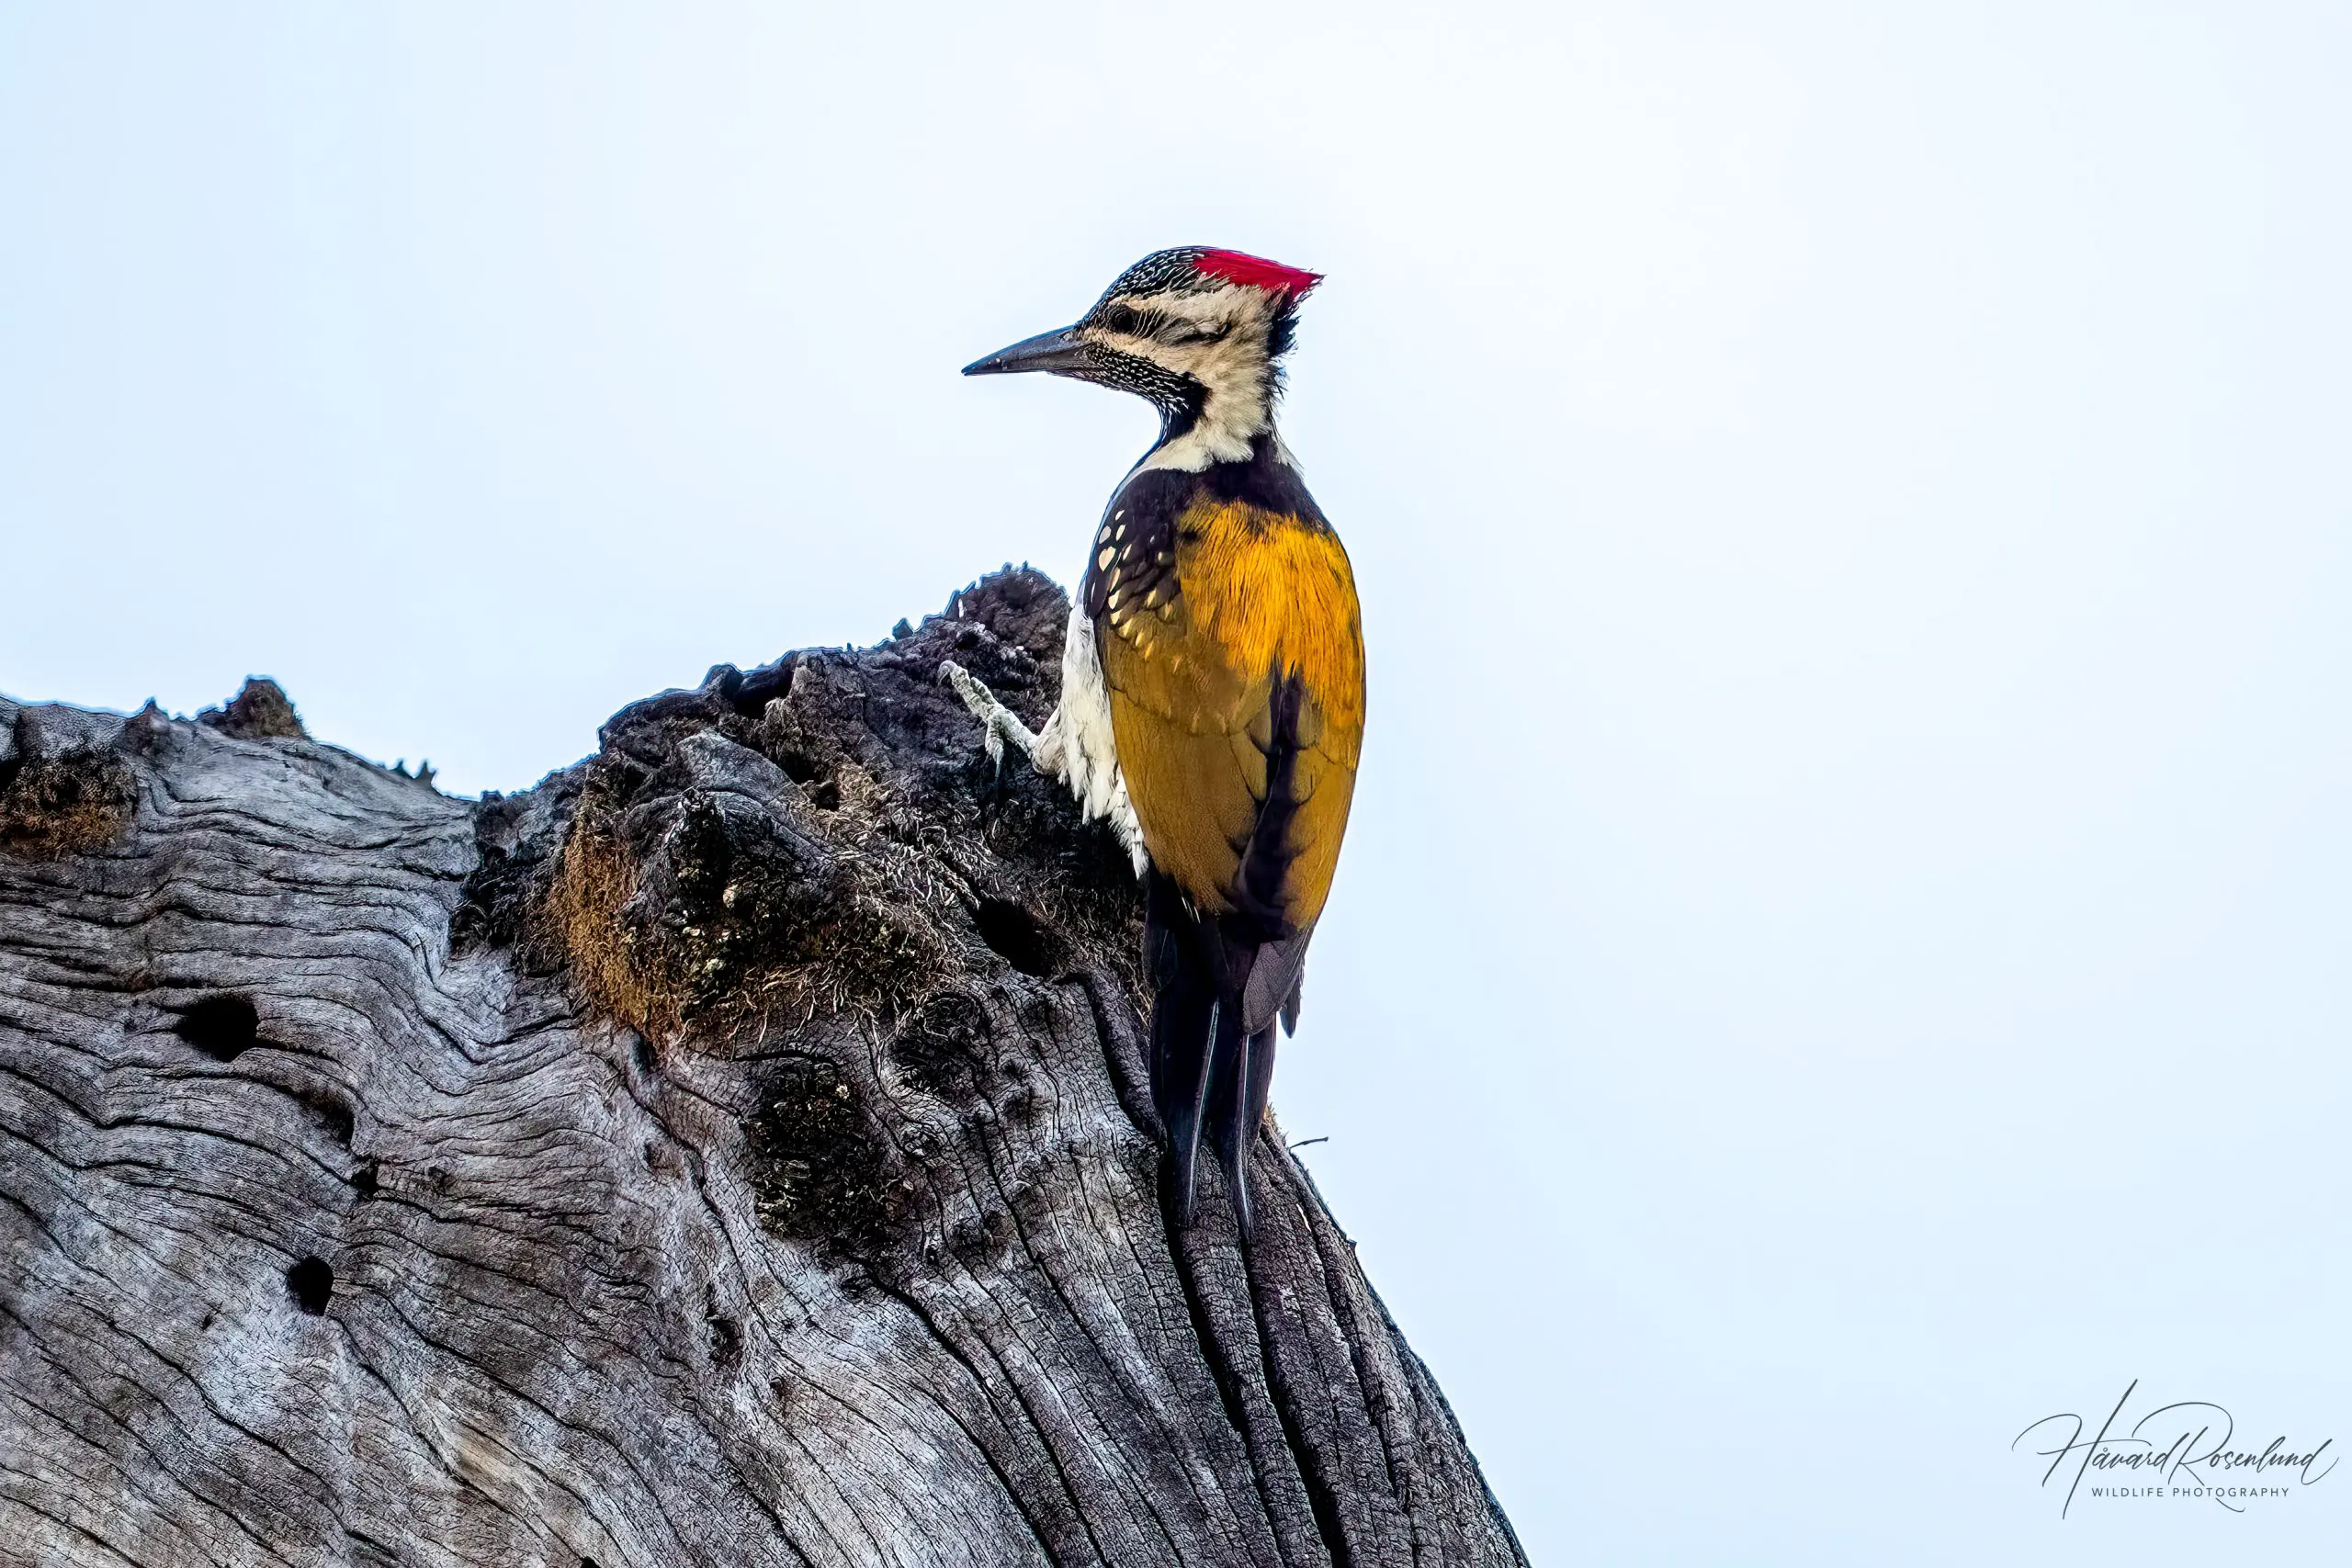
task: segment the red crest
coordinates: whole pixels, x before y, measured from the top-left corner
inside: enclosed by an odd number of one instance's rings
[[[1202,254],[1193,264],[1195,273],[1227,282],[1287,292],[1295,299],[1304,296],[1322,281],[1322,275],[1234,251],[1210,250]]]

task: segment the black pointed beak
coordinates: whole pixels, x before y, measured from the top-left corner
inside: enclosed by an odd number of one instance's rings
[[[1087,368],[1092,362],[1092,347],[1078,336],[1076,326],[1038,333],[964,367],[962,375],[974,376],[1039,371],[1066,374]]]

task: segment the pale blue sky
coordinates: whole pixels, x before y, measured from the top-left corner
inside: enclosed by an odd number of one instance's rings
[[[2242,1517],[2197,1503],[2058,1513],[2008,1439],[2035,1416],[2112,1401],[2127,1382],[2228,1404],[2250,1425],[2352,1442],[2351,1066],[2352,422],[2347,13],[2328,6],[1717,6],[925,8],[0,5],[0,691],[186,713],[274,673],[321,737],[382,759],[431,757],[451,789],[515,788],[581,755],[623,701],[808,643],[872,640],[1006,558],[1073,575],[1102,500],[1150,434],[1143,407],[1064,382],[958,380],[957,366],[1078,312],[1124,264],[1163,244],[1225,243],[1329,273],[1306,310],[1284,428],[1357,562],[1372,648],[1373,725],[1356,819],[1275,1105],[1339,1211],[1540,1562],[1849,1564],[2309,1563],[2352,1542],[2352,1472]]]

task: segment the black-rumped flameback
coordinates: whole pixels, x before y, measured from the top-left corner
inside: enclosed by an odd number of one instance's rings
[[[1241,1225],[1250,1226],[1249,1157],[1266,1114],[1277,1026],[1295,1028],[1304,958],[1330,886],[1351,805],[1365,716],[1364,663],[1358,602],[1348,558],[1275,429],[1275,409],[1298,306],[1320,277],[1237,252],[1188,246],[1156,253],[1127,269],[1078,323],[1028,339],[966,367],[967,376],[1042,370],[1135,393],[1159,409],[1161,434],[1114,492],[1090,543],[1065,647],[1061,706],[1034,742],[1038,768],[1065,776],[1088,817],[1107,818],[1131,850],[1146,886],[1145,961],[1154,996],[1150,1066],[1154,1100],[1170,1143],[1180,1216],[1189,1224],[1203,1131],[1219,1152]]]

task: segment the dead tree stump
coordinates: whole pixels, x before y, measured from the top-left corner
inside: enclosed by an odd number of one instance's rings
[[[1523,1562],[1437,1387],[1396,1331],[1306,1174],[1269,1129],[1253,1156],[1264,1217],[1245,1247],[1212,1184],[1194,1230],[1172,1233],[1139,1049],[1138,896],[1114,844],[1026,769],[991,780],[974,722],[934,677],[952,655],[1037,723],[1052,706],[1065,599],[1026,570],[995,576],[876,649],[811,651],[636,704],[612,718],[596,755],[519,795],[469,803],[311,739],[265,682],[195,722],[0,702],[0,1562],[84,1565],[277,1564],[1450,1564]]]

